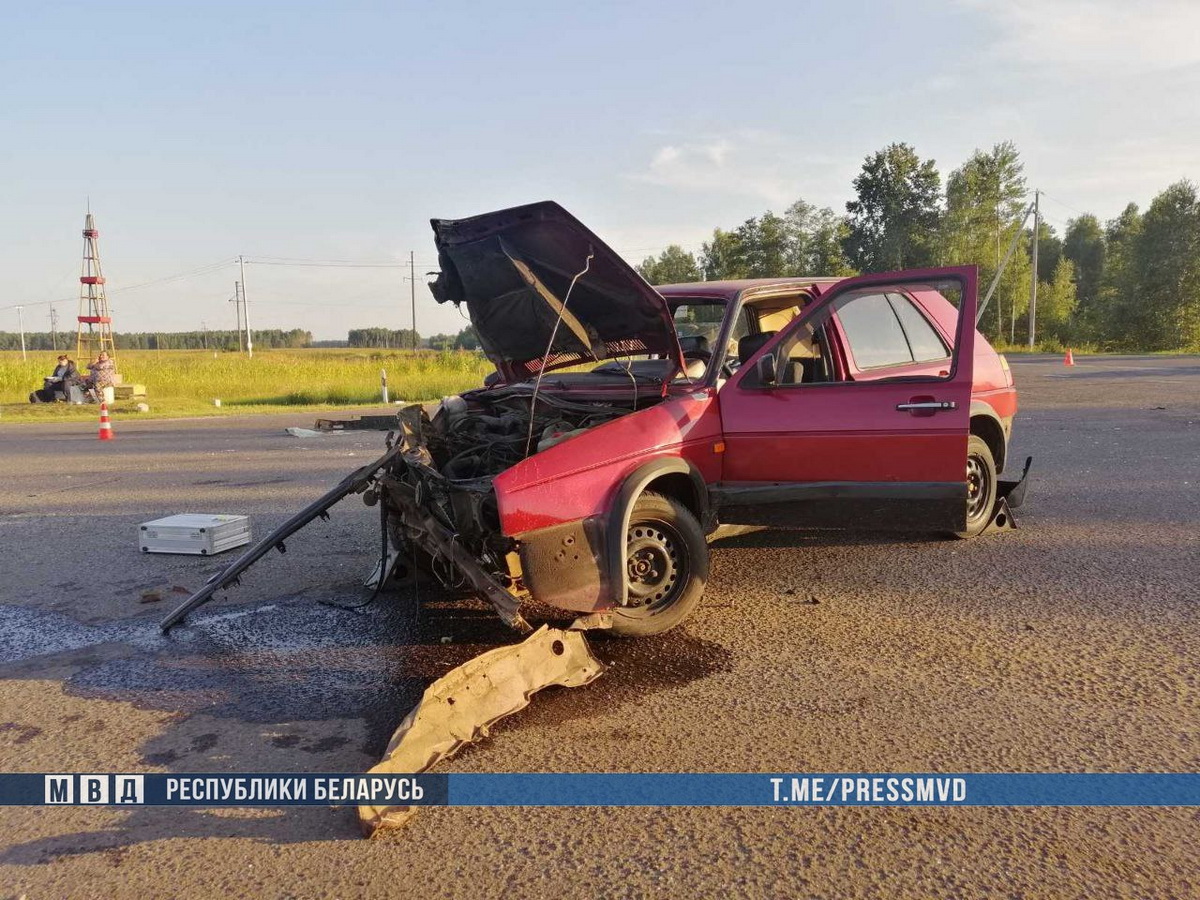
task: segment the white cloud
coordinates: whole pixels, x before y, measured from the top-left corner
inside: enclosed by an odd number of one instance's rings
[[[1089,73],[1106,72],[1116,77],[1200,65],[1200,3],[1192,0],[1029,0],[957,0],[987,17],[998,30],[1000,38],[993,48],[995,57],[1024,65],[1076,70]]]
[[[634,180],[680,191],[749,198],[776,208],[785,206],[804,194],[805,183],[797,176],[828,168],[832,161],[798,154],[794,140],[768,132],[747,130],[736,134],[661,145],[653,153],[645,170],[631,175]]]

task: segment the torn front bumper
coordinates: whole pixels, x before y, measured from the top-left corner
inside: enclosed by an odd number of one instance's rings
[[[401,722],[392,737],[382,760],[369,773],[423,773],[439,761],[452,756],[463,746],[484,737],[493,723],[527,706],[533,694],[548,686],[579,687],[599,677],[606,667],[593,654],[580,631],[561,631],[544,626],[520,643],[493,649],[464,663],[430,685],[417,706]],[[365,806],[358,809],[363,835],[373,837],[379,830],[401,826],[416,812],[414,807]]]
[[[519,611],[521,600],[488,571],[477,557],[462,544],[457,534],[430,511],[422,495],[426,487],[419,470],[414,481],[407,481],[389,474],[380,477],[380,487],[383,501],[388,505],[390,514],[398,518],[406,540],[437,563],[449,564],[462,576],[470,587],[488,600],[506,624],[524,634],[532,630]],[[406,459],[404,463],[415,468],[422,467],[421,463]]]

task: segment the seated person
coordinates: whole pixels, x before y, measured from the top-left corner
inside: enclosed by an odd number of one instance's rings
[[[679,340],[686,364],[686,368],[680,377],[692,380],[703,378],[708,364],[711,359],[712,355],[707,337],[703,335],[692,335],[690,336],[680,336]]]
[[[99,397],[104,388],[115,385],[115,363],[110,358],[106,351],[101,351],[96,359],[88,364],[89,375],[82,381],[86,390],[95,397]]]
[[[68,386],[78,380],[79,374],[75,364],[66,354],[62,354],[58,356],[56,367],[52,375],[44,378],[43,388],[30,394],[30,403],[43,402],[51,403],[59,399],[66,399]]]

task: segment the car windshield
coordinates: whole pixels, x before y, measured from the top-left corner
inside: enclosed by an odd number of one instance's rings
[[[693,339],[701,338],[710,348],[718,338],[725,311],[725,305],[721,303],[705,303],[687,302],[674,307],[673,312],[674,323],[678,335],[686,351],[689,344],[701,343]]]
[[[720,335],[726,311],[726,304],[723,300],[703,298],[681,298],[677,301],[670,301],[674,324],[687,364],[687,368],[676,376],[676,381],[697,381],[705,376]],[[599,373],[627,376],[631,373],[653,379],[663,377],[664,369],[671,364],[662,358],[639,356],[630,358],[623,364],[610,360],[592,370]],[[744,309],[730,337],[730,353],[735,355],[737,339],[748,333]]]

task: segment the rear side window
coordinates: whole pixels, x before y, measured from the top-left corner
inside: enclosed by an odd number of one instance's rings
[[[918,362],[934,361],[948,358],[951,354],[943,341],[923,314],[913,304],[911,300],[900,294],[889,294],[888,296],[907,337],[913,359]]]
[[[908,341],[890,302],[883,293],[857,296],[838,308],[836,315],[854,360],[859,369],[865,369],[907,364],[914,362]]]

